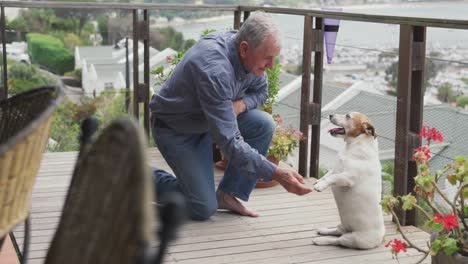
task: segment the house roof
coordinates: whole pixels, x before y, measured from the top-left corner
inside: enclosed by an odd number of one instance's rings
[[[88,60],[90,58],[94,59],[103,58],[112,58],[112,53],[113,51],[112,46],[85,46],[81,47],[77,47],[81,59],[86,59]]]
[[[77,52],[79,55],[80,60],[85,60],[89,63],[96,64],[104,64],[116,62],[121,63],[125,62],[126,49],[124,47],[117,47],[117,49],[115,45],[105,45],[101,46],[80,46],[76,47]],[[133,60],[133,41],[129,39],[129,61],[132,62]],[[139,42],[139,57],[140,63],[142,63],[143,57],[143,43]],[[150,57],[154,56],[160,52],[156,48],[150,47],[149,49]]]
[[[301,76],[297,76],[294,80],[287,85],[283,86],[280,90],[278,98],[278,102],[273,106],[273,113],[281,115],[285,124],[290,124],[294,127],[299,127],[300,123],[300,119],[301,91],[300,87],[301,85]],[[330,84],[325,83],[323,87],[322,96],[322,105],[326,105],[332,100],[340,94],[345,91],[345,88]]]
[[[301,76],[291,74],[286,72],[281,71],[279,77],[279,86],[282,87],[293,81],[295,79]]]

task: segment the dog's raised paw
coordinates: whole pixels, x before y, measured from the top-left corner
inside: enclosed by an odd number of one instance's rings
[[[318,182],[313,186],[316,191],[320,192],[326,189],[327,187],[327,183],[324,181],[320,181]]]

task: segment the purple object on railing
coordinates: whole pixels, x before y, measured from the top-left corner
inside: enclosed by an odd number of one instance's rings
[[[327,63],[330,64],[332,63],[332,59],[336,42],[337,35],[339,27],[340,20],[339,19],[335,19],[325,18],[324,21],[324,32],[326,48]],[[336,11],[340,12],[344,9],[340,8],[330,8],[326,7],[328,8],[321,8],[322,10],[327,11]]]

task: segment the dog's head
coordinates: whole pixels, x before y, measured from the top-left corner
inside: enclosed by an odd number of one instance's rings
[[[357,112],[353,112],[341,115],[337,114],[329,116],[331,122],[338,127],[330,129],[329,132],[332,136],[336,137],[347,138],[354,138],[364,134],[369,136],[376,137],[375,129],[370,120],[367,116],[361,113]]]

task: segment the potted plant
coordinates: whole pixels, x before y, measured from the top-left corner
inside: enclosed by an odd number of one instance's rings
[[[301,131],[295,128],[290,125],[284,126],[282,118],[278,115],[274,115],[273,117],[277,126],[267,153],[267,159],[274,163],[278,165],[281,160],[286,161],[289,155],[291,155],[295,149],[299,146],[299,141],[305,139]],[[271,187],[279,184],[273,180],[272,181],[266,182],[261,181],[257,182],[256,187],[259,188]]]
[[[399,251],[405,251],[408,246],[426,254],[422,260],[431,255],[433,264],[468,263],[468,201],[468,163],[465,157],[461,156],[455,157],[454,161],[445,165],[442,169],[432,172],[429,165],[430,157],[430,144],[436,141],[444,141],[441,133],[434,128],[423,126],[419,137],[426,139],[427,144],[415,149],[413,158],[418,165],[418,175],[414,178],[415,182],[414,192],[416,196],[412,194],[396,197],[389,195],[384,196],[382,203],[383,209],[393,215],[399,230],[406,243],[396,239],[391,241],[387,244],[391,249],[397,260]],[[425,220],[425,228],[432,233],[431,240],[427,247],[420,247],[411,242],[403,231],[394,211],[398,208],[405,210],[417,210],[421,212]],[[439,181],[445,177],[456,189],[455,195],[451,197],[440,187]],[[435,195],[440,196],[444,203],[439,205],[434,199]]]

